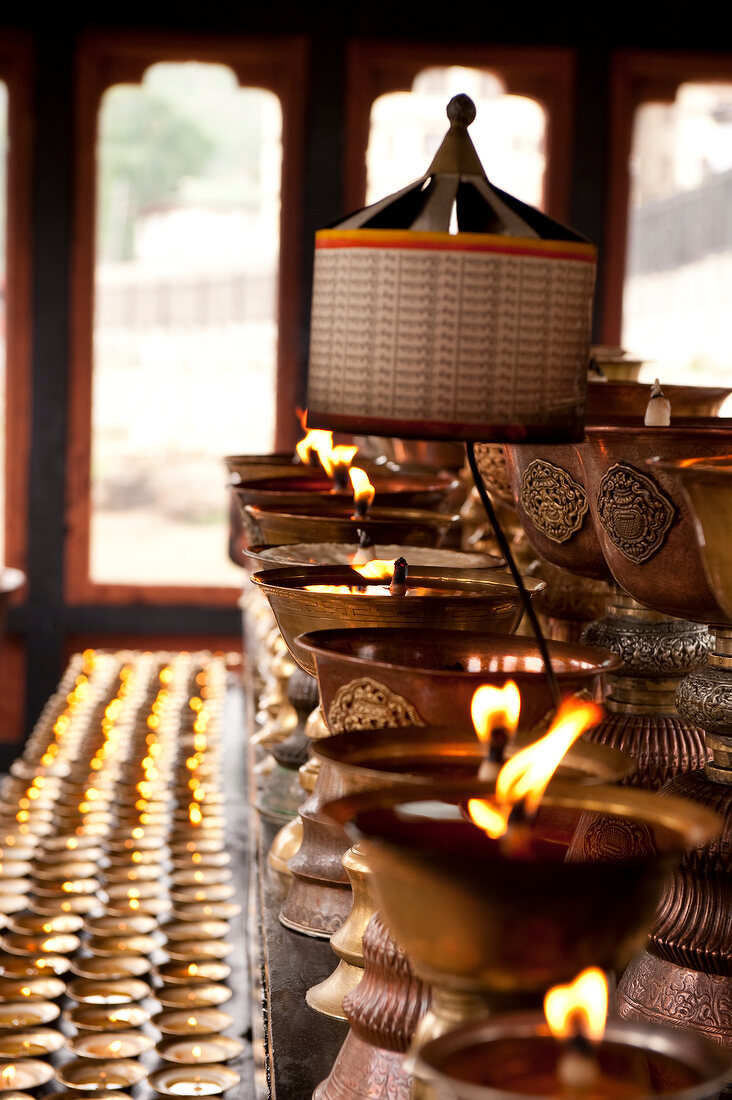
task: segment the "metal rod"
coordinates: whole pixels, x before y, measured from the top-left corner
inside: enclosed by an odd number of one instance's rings
[[[493,530],[501,552],[505,558],[512,576],[517,586],[524,609],[534,632],[544,666],[545,675],[556,707],[561,704],[561,693],[552,664],[547,644],[529,594],[526,589],[511,550],[509,542],[501,526],[477,465],[473,442],[467,442],[466,449],[470,468],[476,488]]]

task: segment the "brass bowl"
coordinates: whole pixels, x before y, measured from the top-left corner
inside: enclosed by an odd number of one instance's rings
[[[254,479],[288,477],[312,476],[314,470],[307,465],[295,463],[294,455],[290,452],[255,455],[249,454],[225,456],[225,461],[232,485]]]
[[[520,1096],[526,1100],[558,1094],[563,1091],[557,1080],[557,1062],[566,1050],[566,1043],[553,1039],[543,1018],[531,1012],[468,1023],[427,1043],[419,1052],[417,1075],[429,1083],[443,1100],[515,1100]],[[625,1095],[630,1095],[631,1082],[638,1084],[633,1094],[639,1100],[664,1097],[668,1100],[713,1100],[729,1078],[731,1054],[704,1036],[685,1030],[610,1019],[602,1042],[594,1050],[604,1081],[615,1080]]]
[[[358,532],[364,530],[374,543],[401,543],[407,545],[440,546],[449,534],[459,528],[461,521],[459,515],[406,507],[390,508],[378,506],[370,508],[365,518],[353,518],[353,503],[328,499],[321,502],[316,509],[308,506],[294,506],[280,508],[273,506],[245,505],[245,512],[249,526],[256,535],[256,543],[273,545],[311,542],[324,543],[358,543]]]
[[[474,731],[467,725],[452,724],[446,727],[412,727],[373,729],[343,733],[315,741],[312,746],[316,757],[336,767],[347,782],[349,791],[409,782],[419,783],[452,782],[463,784],[476,780],[484,757]],[[613,748],[579,739],[568,751],[561,762],[558,778],[566,782],[611,783],[627,778],[635,772],[635,762],[626,754]],[[533,740],[527,732],[519,733],[512,743],[509,756]]]
[[[446,632],[440,623],[436,628],[403,626],[384,628],[312,630],[298,638],[298,646],[310,654],[316,665],[324,716],[332,733],[380,724],[385,726],[398,720],[395,700],[404,700],[423,725],[471,727],[470,706],[474,690],[483,684],[503,685],[509,678],[517,682],[521,695],[520,729],[530,729],[554,709],[538,647],[534,639],[480,632],[474,629]],[[548,643],[552,664],[563,696],[585,689],[596,699],[602,675],[620,667],[620,657],[603,650],[566,643]],[[370,687],[361,710],[364,725],[359,724],[359,711],[353,707],[353,692],[359,689],[363,698]]]
[[[717,455],[732,450],[732,419],[697,419],[655,428],[622,425],[587,426],[587,444],[580,451],[592,517],[605,558],[616,581],[633,597],[653,609],[679,618],[706,623],[721,623],[726,618],[707,580],[691,510],[678,482],[659,465],[649,469],[648,460],[655,455],[665,460],[690,459]]]
[[[243,482],[232,487],[242,509],[248,504],[264,507],[272,505],[282,509],[297,507],[317,508],[324,501],[340,501],[352,506],[353,492],[350,482],[345,490],[334,489],[333,482],[324,475],[310,472],[310,476],[263,478]],[[447,507],[447,498],[459,485],[459,480],[447,474],[434,473],[397,473],[378,474],[371,468],[370,478],[375,488],[374,502],[377,506],[432,509],[439,510]]]
[[[715,596],[730,622],[732,622],[732,453],[706,458],[667,460],[653,459],[650,463],[651,469],[663,470],[679,483],[690,504],[696,528],[706,574]]]
[[[297,638],[306,631],[345,626],[360,629],[376,626],[396,628],[407,624],[419,627],[439,627],[446,630],[482,629],[486,631],[511,633],[519,624],[522,612],[519,594],[511,577],[496,570],[470,571],[416,567],[409,570],[408,586],[426,590],[425,594],[412,593],[402,597],[370,594],[369,589],[383,589],[383,582],[365,579],[346,566],[303,567],[273,569],[254,573],[251,579],[267,596],[281,632],[291,654],[304,670],[314,675],[316,669],[313,655],[299,645]],[[361,586],[366,592],[309,592],[308,586]],[[544,587],[544,582],[525,578],[527,590],[531,595]]]
[[[530,830],[527,849],[515,856],[463,817],[461,806],[467,798],[492,795],[494,784],[473,782],[462,787],[406,784],[348,795],[326,805],[325,812],[362,846],[374,875],[374,892],[394,938],[404,947],[417,975],[424,980],[464,992],[534,993],[570,979],[587,966],[619,970],[644,942],[662,889],[685,849],[705,843],[719,831],[720,818],[697,804],[632,788],[553,783]],[[593,814],[580,857],[565,863],[566,845],[557,842],[553,818],[579,817]],[[610,857],[595,845],[595,824],[607,827],[607,816],[615,819],[615,848]]]
[[[257,562],[259,569],[298,565],[350,565],[358,548],[352,543],[289,543],[270,546],[255,546],[248,549],[245,554]],[[411,565],[435,568],[498,569],[506,564],[502,558],[484,553],[395,544],[375,545],[371,548],[375,557],[382,560],[393,560],[399,557],[407,557]]]

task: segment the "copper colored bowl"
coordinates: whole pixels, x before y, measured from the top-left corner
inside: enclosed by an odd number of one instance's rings
[[[417,567],[409,570],[409,585],[429,590],[427,594],[411,594],[400,597],[370,595],[369,589],[383,588],[382,582],[367,580],[346,566],[312,567],[305,566],[266,570],[253,574],[251,579],[267,596],[282,634],[293,657],[308,673],[315,674],[314,656],[298,644],[297,638],[306,631],[343,626],[360,629],[377,626],[396,628],[406,625],[454,630],[476,629],[508,634],[517,628],[522,613],[519,594],[510,576],[494,570],[468,571],[444,569],[435,570]],[[366,593],[308,591],[308,586],[345,586],[365,587]],[[545,582],[526,577],[525,583],[529,594],[541,590]]]
[[[530,729],[554,708],[537,644],[530,638],[481,633],[473,629],[445,632],[441,627],[416,629],[406,626],[391,629],[331,630],[311,631],[297,638],[299,647],[310,654],[316,665],[324,716],[332,733],[378,725],[387,725],[401,713],[399,701],[426,726],[464,726],[471,729],[470,708],[473,693],[480,685],[490,683],[501,686],[509,679],[516,681],[522,697],[520,729]],[[620,657],[598,649],[562,643],[548,643],[553,666],[563,696],[585,689],[596,698],[602,675],[620,666]],[[353,705],[360,694],[361,706]]]
[[[609,417],[637,417],[643,422],[651,390],[650,384],[632,381],[591,382],[587,388],[586,414],[587,420],[597,422],[599,418],[605,420]],[[721,387],[663,384],[663,393],[670,402],[673,418],[688,417],[712,417],[717,416],[723,403],[732,393],[732,387]]]
[[[514,854],[463,817],[462,806],[469,797],[487,797],[494,792],[492,783],[473,783],[461,787],[409,784],[353,794],[326,805],[325,812],[344,827],[351,840],[360,842],[372,869],[376,896],[394,939],[404,947],[419,978],[459,990],[527,993],[569,980],[587,966],[619,970],[645,940],[661,891],[684,850],[713,838],[721,823],[716,815],[696,804],[631,788],[554,783],[546,793],[521,855]],[[566,847],[557,841],[552,819],[558,815],[591,816],[583,851],[576,860],[565,862]],[[607,827],[607,815],[616,820],[613,855],[601,854],[594,840],[594,821]]]
[[[308,542],[331,543],[335,542],[357,544],[360,530],[364,530],[373,542],[423,546],[440,546],[449,534],[458,530],[461,521],[459,515],[416,509],[372,507],[365,518],[353,519],[353,504],[330,502],[327,507],[319,507],[317,511],[306,507],[285,510],[247,505],[245,509],[249,523],[259,543],[273,545]]]
[[[696,536],[695,523],[686,498],[677,481],[659,466],[649,469],[648,460],[655,455],[666,460],[701,458],[732,450],[732,420],[698,419],[655,428],[612,425],[587,427],[587,444],[580,452],[592,516],[602,549],[615,580],[634,598],[656,610],[680,618],[707,623],[723,622],[726,618],[708,582]]]
[[[602,580],[612,579],[595,530],[589,508],[580,456],[584,444],[566,444],[550,447],[536,443],[518,446],[506,445],[504,449],[507,471],[517,510],[527,536],[534,550],[552,564],[580,575]]]
[[[732,454],[721,456],[674,461],[653,459],[649,468],[665,471],[680,484],[690,503],[696,525],[705,571],[715,596],[730,622],[732,622]]]
[[[429,726],[359,730],[320,739],[313,743],[313,751],[318,758],[336,767],[347,783],[346,790],[361,790],[407,782],[423,783],[452,782],[463,784],[476,780],[485,757],[472,726],[455,723],[445,727]],[[564,755],[557,777],[566,782],[597,783],[613,783],[633,775],[636,763],[626,754],[612,748],[579,739]],[[509,756],[531,742],[532,734],[520,731],[510,746]]]

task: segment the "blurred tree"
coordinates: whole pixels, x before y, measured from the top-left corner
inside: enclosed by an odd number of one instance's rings
[[[177,198],[184,179],[202,172],[214,151],[214,143],[198,124],[168,101],[139,88],[119,85],[109,90],[104,96],[100,110],[98,236],[98,255],[105,260],[130,260],[134,254],[135,222],[141,212],[149,206]]]

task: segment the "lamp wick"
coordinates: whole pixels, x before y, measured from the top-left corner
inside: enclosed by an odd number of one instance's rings
[[[509,542],[502,528],[479,471],[475,454],[474,442],[468,441],[465,446],[473,480],[493,530],[501,552],[505,559],[518,590],[526,614],[534,632],[544,666],[545,674],[555,706],[558,708],[561,702],[561,695],[546,641],[537,616],[513,555]]]

